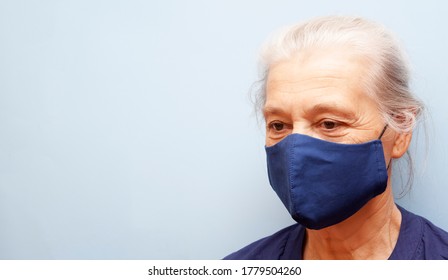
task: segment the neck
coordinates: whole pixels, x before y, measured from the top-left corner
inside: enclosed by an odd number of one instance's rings
[[[394,201],[390,183],[385,192],[369,201],[366,205],[351,217],[338,224],[319,230],[306,229],[306,237],[303,255],[304,259],[387,259],[393,251],[398,238],[401,221],[401,214]]]

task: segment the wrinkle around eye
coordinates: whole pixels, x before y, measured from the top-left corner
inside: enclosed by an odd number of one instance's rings
[[[317,133],[324,139],[339,139],[344,137],[347,135],[349,126],[346,123],[330,119],[326,119],[319,122],[315,125],[316,133]],[[333,128],[326,128],[325,125],[326,122],[335,124]]]
[[[267,136],[270,138],[275,139],[279,139],[284,137],[290,133],[291,130],[292,132],[292,125],[290,125],[281,121],[276,120],[268,123],[266,128]],[[275,127],[276,124],[281,125],[281,129],[278,129],[278,131]]]

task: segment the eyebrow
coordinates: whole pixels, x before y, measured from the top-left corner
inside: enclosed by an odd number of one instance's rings
[[[305,110],[305,115],[316,115],[324,113],[331,113],[343,117],[347,119],[354,119],[356,116],[356,114],[347,108],[333,103],[324,104],[320,103],[322,104],[317,104],[310,108]],[[280,107],[269,105],[263,108],[263,115],[266,116],[267,114],[276,115],[286,115],[288,114],[285,110]]]
[[[334,103],[329,103],[327,104],[317,104],[315,105],[311,108],[306,110],[305,113],[307,115],[316,115],[324,113],[331,113],[343,117],[347,119],[354,119],[357,115],[352,111],[345,107]]]
[[[285,115],[287,114],[285,110],[284,111],[281,107],[269,106],[265,106],[262,111],[264,116],[266,116],[266,114],[279,115]]]

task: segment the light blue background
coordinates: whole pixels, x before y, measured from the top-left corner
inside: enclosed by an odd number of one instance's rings
[[[417,161],[417,169],[421,171],[426,163],[425,173],[418,172],[411,194],[397,202],[448,229],[447,121],[448,7],[439,1],[284,1],[41,1],[0,0],[0,259],[218,259],[252,241],[272,233],[293,222],[268,184],[265,163],[263,130],[254,117],[248,94],[249,87],[256,78],[256,55],[260,45],[270,33],[282,26],[320,15],[335,14],[361,15],[383,23],[401,38],[409,53],[413,65],[414,89],[427,104],[431,114],[429,129],[429,151],[425,161],[422,152]]]

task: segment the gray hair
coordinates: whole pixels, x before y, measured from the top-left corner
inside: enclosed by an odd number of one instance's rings
[[[424,105],[411,91],[409,87],[409,67],[406,55],[393,35],[383,26],[359,17],[328,16],[318,18],[286,28],[275,35],[263,46],[260,56],[260,69],[261,79],[254,85],[258,85],[255,103],[256,108],[259,114],[266,101],[266,82],[270,67],[275,64],[290,58],[295,54],[305,50],[325,48],[337,46],[346,47],[367,60],[367,73],[363,83],[366,94],[370,95],[376,102],[386,124],[391,128],[399,133],[412,133],[424,111]],[[412,184],[413,170],[411,155],[407,152],[410,171],[407,185]]]

